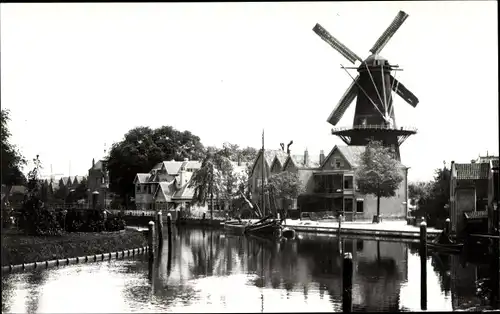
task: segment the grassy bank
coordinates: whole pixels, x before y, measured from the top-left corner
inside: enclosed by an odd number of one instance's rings
[[[140,232],[129,230],[117,232],[87,233],[66,233],[61,236],[26,236],[12,230],[2,230],[1,256],[2,262],[2,266],[19,264],[81,256],[105,253],[142,247],[147,246],[147,238]]]

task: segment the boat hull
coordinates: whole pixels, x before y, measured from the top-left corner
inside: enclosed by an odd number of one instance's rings
[[[225,223],[224,226],[224,230],[228,232],[240,235],[242,235],[245,233],[246,225],[241,224],[229,223]]]

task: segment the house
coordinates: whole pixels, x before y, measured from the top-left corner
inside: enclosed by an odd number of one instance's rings
[[[280,160],[286,159],[289,155],[281,149],[277,150],[266,149],[264,152],[264,156],[262,156],[262,150],[259,151],[252,165],[250,172],[249,179],[248,177],[252,203],[257,203],[259,207],[262,208],[262,190],[261,188],[263,172],[265,180],[271,175],[271,166],[273,163],[275,174],[277,170],[281,161],[275,161],[276,156]]]
[[[135,200],[137,209],[145,210],[159,208],[174,209],[179,206],[184,208],[188,207],[192,201],[193,193],[192,188],[188,188],[188,184],[195,171],[201,168],[201,162],[197,161],[191,161],[186,158],[184,161],[176,161],[174,160],[162,162],[154,166],[149,173],[138,173],[134,179],[135,191]]]
[[[498,205],[498,157],[495,158],[473,160],[469,163],[459,163],[451,162],[450,195],[450,213],[452,232],[456,233],[460,233],[468,229],[468,232],[487,232],[488,227],[492,227],[494,218],[495,201]]]
[[[5,194],[4,198],[8,201],[12,208],[17,209],[21,208],[21,207],[28,192],[28,190],[26,186],[18,185],[12,185],[9,190],[7,186],[4,190]]]
[[[109,206],[111,199],[111,194],[109,191],[109,175],[106,166],[107,160],[103,159],[96,162],[95,163],[95,159],[92,159],[92,167],[88,171],[87,183],[88,199],[96,202],[96,206],[99,208],[105,206],[103,205]]]
[[[317,169],[313,171],[313,184],[309,183],[308,188],[309,202],[303,202],[299,205],[302,211],[324,211],[343,212],[346,220],[371,220],[377,213],[377,200],[375,196],[362,194],[356,189],[355,170],[359,165],[358,161],[360,156],[365,150],[365,146],[352,146],[336,145],[324,160],[321,156],[322,162]],[[408,168],[399,163],[399,169],[403,175],[403,180],[394,197],[380,199],[380,207],[382,217],[399,218],[405,219],[408,213],[407,202],[408,197],[407,188],[407,176]],[[309,190],[312,185],[314,190]]]
[[[305,191],[297,200],[298,204],[288,204],[287,209],[299,208],[301,212],[329,212],[332,216],[340,212],[344,213],[346,220],[371,220],[377,211],[377,198],[371,195],[362,195],[356,188],[354,173],[358,165],[359,155],[365,150],[365,146],[352,146],[336,145],[327,156],[321,151],[317,162],[310,159],[307,149],[303,155],[289,155],[285,161],[281,171],[289,171],[298,173]],[[405,219],[408,212],[408,205],[407,178],[408,168],[399,163],[399,168],[404,178],[394,198],[381,198],[380,203],[382,217],[398,218]],[[259,152],[251,172],[250,181],[253,201],[261,204],[261,191],[262,165],[261,152]],[[284,152],[282,151],[265,150],[265,173],[266,177],[275,172],[277,160],[273,157]]]

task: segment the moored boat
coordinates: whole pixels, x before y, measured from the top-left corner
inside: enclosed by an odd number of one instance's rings
[[[235,220],[237,221],[228,221],[223,223],[225,231],[242,235],[246,232],[245,231],[247,225],[245,223]]]

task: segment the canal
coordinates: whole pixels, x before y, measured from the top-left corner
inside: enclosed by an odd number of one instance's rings
[[[146,256],[86,264],[80,264],[51,269],[6,275],[2,276],[2,313],[69,313],[176,312],[339,312],[342,308],[342,262],[337,238],[327,235],[299,234],[296,239],[279,241],[229,235],[220,230],[184,227],[175,231],[170,254],[166,242],[150,270]],[[353,311],[420,311],[420,260],[417,249],[419,244],[387,241],[362,240],[344,239],[343,250],[352,253],[354,262],[353,295]],[[491,266],[487,263],[467,263],[459,256],[430,254],[427,263],[427,310],[446,311],[472,307],[490,302],[489,295],[482,295],[480,278],[488,276]]]

